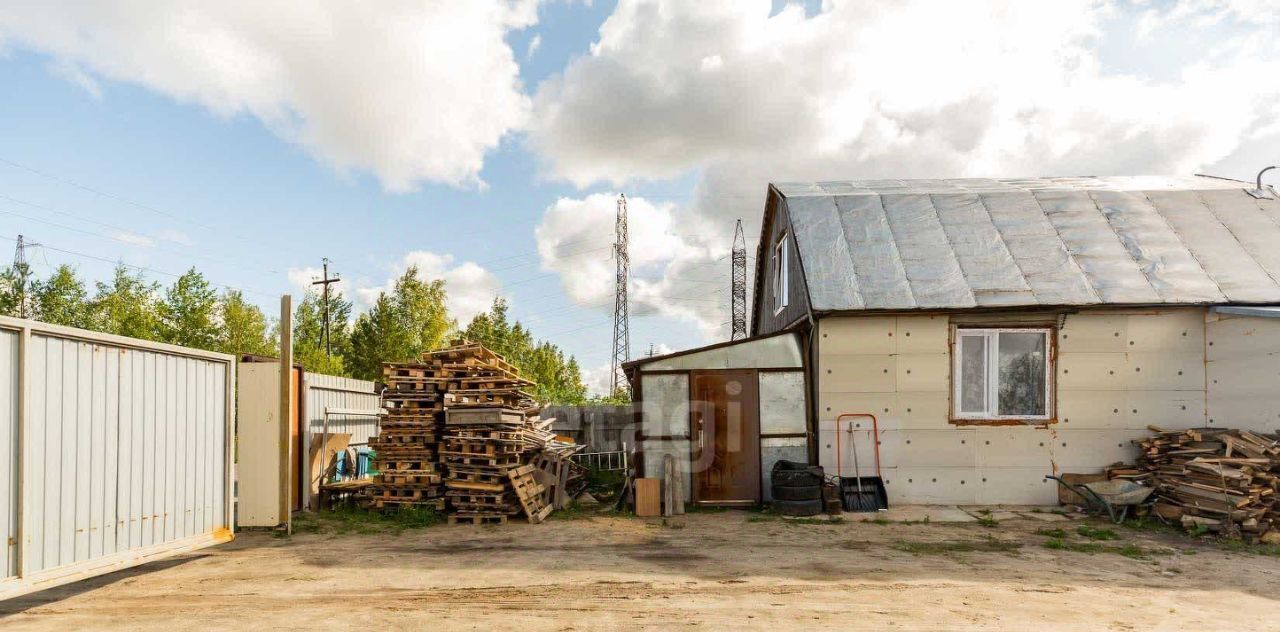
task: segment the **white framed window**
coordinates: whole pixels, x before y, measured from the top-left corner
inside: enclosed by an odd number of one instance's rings
[[[1053,415],[1053,375],[1051,346],[1052,332],[1051,328],[988,328],[978,329],[956,328],[953,355],[953,418],[964,420],[1050,420]]]
[[[787,306],[789,285],[788,254],[789,246],[786,232],[785,232],[774,246],[773,257],[774,281],[773,285],[775,302],[775,314]]]

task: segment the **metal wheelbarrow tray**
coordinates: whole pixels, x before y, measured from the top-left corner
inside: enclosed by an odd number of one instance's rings
[[[1079,485],[1068,483],[1058,476],[1046,475],[1046,479],[1050,479],[1084,498],[1088,510],[1099,513],[1106,512],[1113,523],[1118,524],[1125,520],[1130,507],[1143,504],[1155,490],[1132,481],[1117,479],[1087,483]]]

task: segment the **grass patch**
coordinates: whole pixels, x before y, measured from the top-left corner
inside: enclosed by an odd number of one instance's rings
[[[844,518],[840,517],[826,518],[802,517],[782,521],[786,524],[795,525],[836,525],[844,523]]]
[[[986,536],[982,540],[968,541],[916,542],[900,540],[894,543],[893,549],[915,555],[951,555],[959,553],[984,552],[1015,553],[1023,546],[1020,542],[1002,540],[993,536]]]
[[[399,533],[409,529],[425,528],[444,522],[443,515],[429,508],[407,506],[391,512],[381,512],[360,507],[341,507],[333,510],[302,513],[293,522],[293,530],[297,533],[324,534],[328,533],[342,535],[353,533],[365,535],[383,533]]]
[[[586,507],[582,505],[575,500],[567,504],[564,508],[553,511],[548,518],[562,520],[578,520],[591,518],[599,513],[596,509]],[[635,516],[630,512],[620,512],[615,515],[624,516]]]
[[[998,527],[1000,522],[990,515],[988,510],[985,514],[977,518],[977,524],[982,527],[991,528]]]
[[[1244,553],[1263,556],[1280,557],[1280,545],[1270,544],[1250,544],[1238,539],[1227,539],[1219,542],[1218,546],[1221,551],[1229,552]]]
[[[1067,534],[1065,530],[1061,528],[1042,528],[1035,531],[1035,535],[1043,536],[1056,539],[1063,539],[1067,537]]]
[[[1050,538],[1041,545],[1046,549],[1087,554],[1096,554],[1101,553],[1116,554],[1133,559],[1145,559],[1154,554],[1166,554],[1169,552],[1149,549],[1145,549],[1135,544],[1129,543],[1122,546],[1108,546],[1095,541],[1087,542],[1076,542],[1061,538]]]
[[[1078,534],[1091,540],[1108,541],[1119,539],[1117,535],[1112,529],[1106,528],[1098,528],[1087,525],[1079,525],[1076,531]]]
[[[1060,538],[1052,538],[1043,542],[1043,547],[1048,549],[1074,552],[1078,553],[1093,554],[1106,551],[1106,547],[1100,544],[1092,542],[1083,543],[1075,542]]]

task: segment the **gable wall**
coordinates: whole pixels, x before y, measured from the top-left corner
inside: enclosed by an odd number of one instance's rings
[[[755,303],[757,309],[751,324],[752,335],[763,335],[778,331],[797,320],[806,316],[808,312],[808,299],[805,281],[794,237],[788,230],[789,220],[786,200],[778,200],[776,210],[759,254],[760,258],[755,269],[762,276],[755,285],[761,292]],[[788,254],[789,264],[788,305],[775,314],[775,268],[773,258],[773,248],[785,231],[790,243]]]

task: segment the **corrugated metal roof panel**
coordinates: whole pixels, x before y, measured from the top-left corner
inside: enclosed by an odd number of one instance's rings
[[[1213,178],[1146,176],[951,180],[871,180],[773,185],[788,201],[789,213],[815,310],[963,308],[985,305],[1023,305],[1280,303],[1280,205],[1280,200],[1257,200],[1247,195],[1248,183]]]

